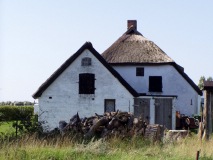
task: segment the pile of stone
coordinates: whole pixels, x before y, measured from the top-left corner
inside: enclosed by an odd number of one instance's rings
[[[128,136],[129,137],[138,136],[140,135],[144,137],[149,138],[151,137],[157,139],[155,140],[160,140],[161,136],[162,134],[163,136],[163,127],[157,124],[153,125],[149,124],[142,119],[142,117],[136,118],[138,117],[134,117],[133,113],[127,112],[118,111],[114,112],[106,112],[102,115],[95,114],[95,115],[88,118],[87,117],[80,119],[78,113],[71,118],[69,124],[64,121],[60,121],[59,124],[60,133],[63,135],[72,131],[75,131],[76,133],[83,134],[85,138],[90,138],[98,134],[99,135],[104,138],[105,137],[112,135],[118,135],[124,137]]]

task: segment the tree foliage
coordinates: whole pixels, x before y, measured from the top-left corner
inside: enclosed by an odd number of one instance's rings
[[[207,80],[208,81],[212,81],[212,77],[208,77]]]
[[[198,88],[199,87],[201,90],[204,86],[203,82],[206,81],[205,76],[201,76],[199,80]],[[210,75],[207,79],[207,81],[212,81],[213,79]]]

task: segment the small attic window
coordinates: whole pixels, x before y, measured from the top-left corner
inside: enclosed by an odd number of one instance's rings
[[[138,68],[137,66],[136,71],[136,76],[144,76],[144,68]]]
[[[81,65],[84,66],[90,66],[91,64],[91,58],[86,57],[82,59],[82,61]]]

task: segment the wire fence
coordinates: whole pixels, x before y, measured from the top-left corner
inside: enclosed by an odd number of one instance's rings
[[[0,133],[4,135],[6,134],[6,132],[10,131],[10,132],[13,136],[15,133],[16,138],[19,134],[21,134],[29,132],[36,132],[36,131],[38,128],[38,115],[29,115],[25,118],[21,118],[18,116],[16,116],[16,119],[12,119],[11,121],[10,117],[1,117],[0,120]]]

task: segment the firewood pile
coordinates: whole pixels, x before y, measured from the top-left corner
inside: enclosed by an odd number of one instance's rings
[[[155,140],[160,139],[162,131],[162,126],[156,124],[154,125],[150,125],[146,123],[148,122],[143,121],[142,117],[138,118],[134,117],[133,113],[129,112],[115,111],[117,112],[106,112],[102,115],[95,114],[94,116],[82,118],[79,117],[78,113],[71,118],[69,124],[64,121],[60,121],[59,124],[60,133],[63,135],[72,131],[74,131],[79,134],[83,134],[85,138],[90,138],[98,134],[103,138],[112,135],[117,135],[125,137],[127,136],[129,137],[138,136],[140,135],[146,137],[146,138],[155,137]]]

